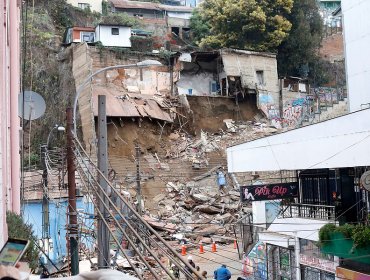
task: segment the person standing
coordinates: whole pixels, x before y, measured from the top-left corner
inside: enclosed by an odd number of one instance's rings
[[[221,267],[214,271],[214,279],[219,280],[229,280],[231,278],[231,274],[229,270],[227,269],[226,265],[222,264]]]

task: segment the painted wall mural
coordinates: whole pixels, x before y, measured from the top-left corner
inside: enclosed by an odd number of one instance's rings
[[[266,248],[266,244],[261,242],[257,242],[256,244],[246,257],[244,255],[243,262],[243,275],[249,280],[256,280],[254,279],[263,280],[267,280],[267,271]]]

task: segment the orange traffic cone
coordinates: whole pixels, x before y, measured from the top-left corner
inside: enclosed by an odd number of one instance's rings
[[[234,240],[234,249],[237,249],[237,242],[238,241]]]
[[[216,245],[216,244],[214,241],[212,244],[212,252],[217,252]]]
[[[202,243],[200,243],[199,252],[201,254],[205,253],[204,248]]]
[[[184,256],[186,255],[186,246],[184,245],[182,245],[181,250],[181,255]]]

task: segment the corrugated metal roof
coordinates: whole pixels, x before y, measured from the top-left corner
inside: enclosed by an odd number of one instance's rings
[[[168,113],[164,111],[153,97],[146,95],[134,94],[136,95],[127,94],[120,92],[113,88],[109,88],[98,86],[93,86],[93,108],[94,116],[98,116],[98,95],[106,95],[106,108],[107,116],[112,117],[147,117],[161,120],[169,122],[173,122],[173,121]]]
[[[158,3],[148,2],[133,1],[123,0],[110,0],[110,1],[113,5],[115,8],[124,9],[138,9],[157,10],[161,11],[182,12],[187,12],[191,13],[192,12],[194,8],[185,6],[179,6],[163,5]]]
[[[158,10],[162,10],[159,6],[159,4],[158,3],[148,2],[132,1],[122,0],[110,0],[110,1],[113,5],[115,8],[126,9],[143,9]]]
[[[191,13],[194,9],[193,7],[181,6],[164,5],[160,5],[161,8],[166,11],[177,12],[187,12]]]

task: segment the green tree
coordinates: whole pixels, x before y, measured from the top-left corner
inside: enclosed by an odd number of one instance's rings
[[[32,270],[35,270],[38,266],[39,253],[37,248],[33,242],[36,242],[36,238],[34,235],[31,225],[25,223],[20,215],[13,212],[8,211],[6,215],[6,219],[8,228],[8,234],[9,238],[22,239],[26,240],[30,240],[30,244],[28,248],[22,258],[22,262],[23,261],[27,262]]]
[[[210,26],[207,21],[205,21],[201,14],[201,10],[196,8],[197,9],[194,9],[193,13],[190,19],[190,28],[192,31],[193,41],[196,45],[200,44],[202,39],[210,34]]]
[[[280,76],[307,76],[317,83],[321,82],[318,80],[325,78],[323,75],[323,64],[318,55],[318,50],[320,46],[322,38],[322,20],[319,14],[316,0],[295,0],[294,3],[291,14],[288,16],[288,20],[292,23],[292,28],[289,35],[278,48],[278,70]]]
[[[274,51],[287,36],[292,24],[287,20],[287,16],[291,11],[293,4],[293,0],[205,0],[194,15],[193,24],[194,37],[198,41],[200,46],[217,48],[222,47],[229,47],[262,51]],[[207,25],[209,29],[208,35],[206,29]]]

